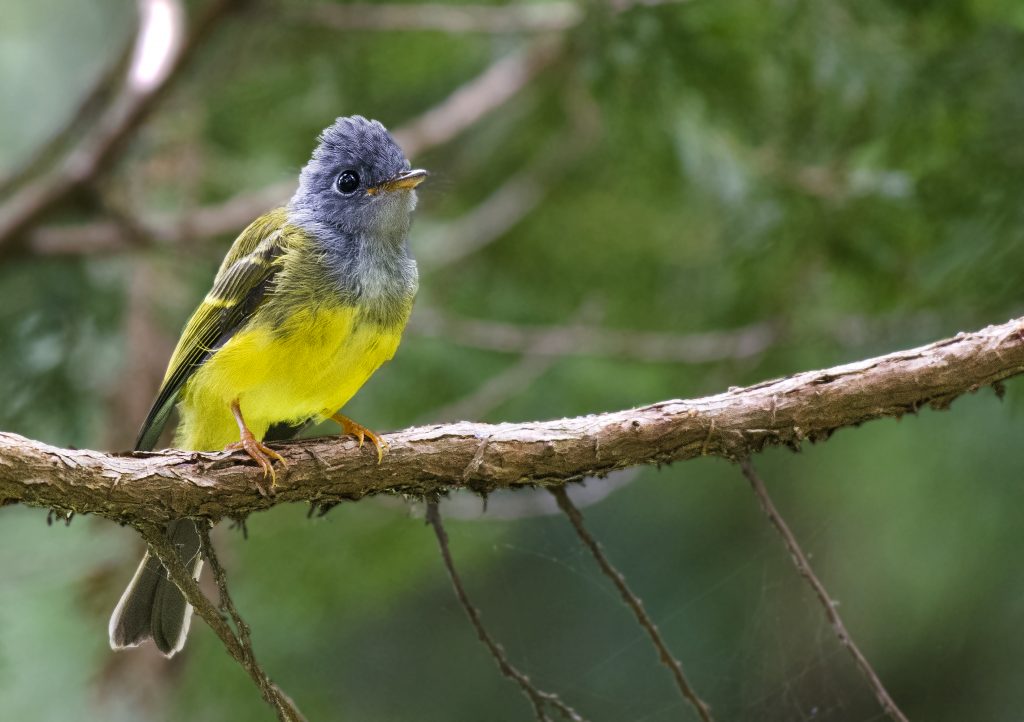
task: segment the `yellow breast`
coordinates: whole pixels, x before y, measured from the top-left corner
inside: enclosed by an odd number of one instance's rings
[[[271,424],[281,422],[297,423],[309,418],[331,416],[349,400],[381,364],[394,356],[405,323],[387,328],[360,320],[356,307],[340,307],[295,311],[281,327],[263,323],[260,313],[220,349],[194,374],[184,389],[177,442],[181,449],[216,450],[238,440],[239,434],[229,406],[237,398],[248,426],[259,439]]]

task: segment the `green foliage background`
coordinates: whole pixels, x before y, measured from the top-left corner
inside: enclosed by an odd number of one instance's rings
[[[1020,270],[1024,264],[1024,6],[1015,0],[866,0],[693,0],[611,14],[599,3],[587,3],[587,21],[569,33],[566,55],[511,102],[452,142],[413,160],[435,173],[421,195],[412,245],[427,264],[432,240],[523,167],[544,167],[544,200],[523,221],[479,252],[423,276],[419,304],[451,314],[528,324],[564,324],[595,298],[608,328],[685,333],[772,321],[786,333],[757,358],[685,365],[615,357],[568,356],[484,416],[488,420],[524,420],[601,411],[712,392],[786,373],[867,357],[1022,314]],[[987,388],[938,412],[841,431],[825,445],[764,455],[761,470],[865,652],[911,719],[1012,720],[1024,704],[1024,578],[1019,573],[1022,505],[1020,383],[1012,382],[1001,404]],[[249,537],[220,528],[216,537],[261,660],[312,720],[525,720],[530,711],[515,689],[499,676],[454,601],[429,530],[405,502],[368,500],[309,521],[298,507],[280,507],[249,519]],[[320,129],[340,114],[362,113],[394,127],[435,104],[498,58],[531,40],[523,35],[337,31],[308,20],[309,4],[263,2],[231,17],[202,51],[104,183],[106,194],[137,211],[177,211],[295,176]],[[593,530],[644,600],[698,689],[722,720],[871,720],[882,716],[734,466],[702,460],[647,471],[585,512]],[[141,551],[133,532],[93,518],[47,527],[39,509],[0,510],[0,717],[25,720],[261,720],[273,717],[206,627],[197,621],[185,653],[168,663],[142,651],[113,655],[106,647],[106,619]],[[120,415],[113,400],[126,383],[133,338],[125,332],[131,280],[144,267],[154,333],[171,341],[209,282],[230,237],[183,246],[74,258],[8,258],[0,268],[0,427],[55,444],[125,448],[141,419]],[[454,554],[489,627],[533,680],[562,695],[594,721],[660,722],[691,717],[640,631],[559,515],[508,519],[492,513],[449,524]],[[134,4],[16,0],[5,7],[0,42],[0,169],[13,170],[56,130],[134,30]],[[347,409],[354,418],[381,431],[431,419],[432,411],[468,395],[519,358],[412,334]],[[580,112],[596,122],[597,138],[578,153],[565,152]],[[46,220],[76,222],[94,213],[85,203]],[[494,509],[522,505],[518,495],[492,499]]]

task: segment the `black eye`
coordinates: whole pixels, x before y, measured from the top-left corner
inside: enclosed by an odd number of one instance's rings
[[[338,177],[336,181],[336,186],[338,191],[344,194],[348,194],[353,192],[359,187],[360,179],[358,174],[353,170],[344,170]]]

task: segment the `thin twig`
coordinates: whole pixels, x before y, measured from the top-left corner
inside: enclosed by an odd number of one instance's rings
[[[198,584],[181,562],[176,551],[166,537],[163,527],[141,524],[136,527],[149,545],[151,551],[161,562],[169,577],[181,591],[197,613],[218,636],[231,656],[242,666],[254,681],[265,701],[272,706],[281,722],[305,722],[305,718],[287,695],[271,681],[252,655],[252,650],[231,628],[209,599],[201,591]],[[217,581],[219,589],[224,584],[223,571],[215,561],[215,557],[211,557],[211,566],[221,570]],[[243,621],[238,629],[245,631],[247,641],[248,631]],[[204,544],[208,543],[208,530],[205,530],[206,537]],[[225,585],[222,594],[227,594]]]
[[[220,563],[210,538],[210,531],[208,525],[200,524],[200,535],[202,546],[202,552],[204,559],[208,561],[218,589],[218,607],[229,615],[234,625],[236,635],[247,658],[255,664],[255,659],[250,636],[250,628],[238,612],[231,598],[227,585],[226,574]]]
[[[858,667],[868,682],[876,698],[889,717],[898,722],[907,722],[907,718],[892,699],[875,671],[848,632],[839,614],[835,603],[822,583],[813,570],[795,537],[773,503],[764,483],[754,468],[748,456],[740,461],[741,472],[746,477],[758,499],[762,509],[782,538],[799,573],[809,584],[820,602],[831,625],[839,641],[849,651]]]
[[[714,722],[709,706],[697,694],[685,676],[681,663],[672,655],[658,629],[646,611],[641,600],[629,587],[624,576],[610,561],[604,553],[599,543],[590,533],[584,524],[582,514],[570,499],[564,485],[549,488],[559,507],[571,523],[580,539],[589,550],[605,576],[609,578],[618,590],[624,602],[633,612],[639,624],[649,636],[662,664],[668,668],[681,694],[693,707],[703,722]]]
[[[437,538],[442,558],[457,598],[466,613],[480,640],[487,648],[503,675],[516,683],[530,702],[537,720],[544,722],[551,722],[551,718],[546,714],[545,706],[550,706],[557,710],[564,718],[576,722],[584,722],[583,718],[571,707],[565,703],[555,694],[537,689],[525,674],[512,665],[501,646],[490,635],[483,626],[479,610],[471,603],[455,568],[450,551],[448,537],[442,522],[437,501],[432,501],[427,504],[426,520],[433,528]]]

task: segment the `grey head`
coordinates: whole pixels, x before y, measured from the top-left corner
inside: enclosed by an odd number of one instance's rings
[[[381,123],[358,116],[340,117],[321,133],[311,159],[301,171],[299,186],[288,207],[295,222],[345,234],[373,236],[384,242],[405,237],[409,226],[409,215],[416,205],[415,187],[427,176],[426,171],[412,169],[399,146]]]
[[[299,186],[288,207],[290,221],[309,231],[321,246],[320,260],[325,266],[333,288],[346,301],[359,302],[369,316],[381,322],[391,322],[406,314],[417,288],[416,266],[408,249],[410,215],[417,202],[415,188],[428,176],[425,170],[413,170],[395,140],[381,123],[358,116],[339,118],[321,133],[311,159],[301,171]]]

